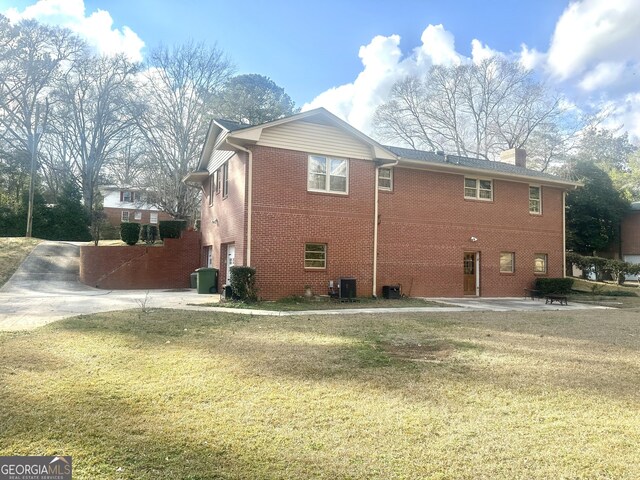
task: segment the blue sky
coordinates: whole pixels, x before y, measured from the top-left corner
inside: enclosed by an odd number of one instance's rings
[[[146,51],[159,43],[171,44],[192,40],[216,43],[233,59],[240,73],[258,73],[269,76],[289,93],[298,105],[304,108],[323,106],[368,133],[372,114],[385,97],[394,81],[409,73],[421,73],[434,64],[453,64],[480,60],[489,55],[502,55],[519,61],[566,98],[567,103],[579,109],[596,110],[606,107],[610,112],[609,125],[622,127],[640,140],[640,0],[483,0],[333,1],[279,1],[115,0],[0,0],[0,10],[14,20],[25,17],[67,26],[77,31],[104,52],[125,51],[133,58],[142,59]]]

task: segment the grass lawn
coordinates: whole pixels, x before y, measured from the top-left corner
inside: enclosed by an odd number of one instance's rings
[[[325,297],[316,296],[311,298],[299,297],[290,297],[275,301],[263,301],[247,303],[240,301],[224,301],[217,303],[193,304],[197,306],[213,306],[229,308],[257,309],[261,310],[278,311],[294,311],[338,309],[377,308],[429,307],[441,307],[446,305],[443,304],[418,298],[387,299],[359,298],[352,302],[342,302]]]
[[[640,311],[628,310],[528,313],[411,313],[305,317],[252,317],[223,313],[172,311],[133,311],[77,317],[32,331],[0,335],[0,455],[72,454],[75,479],[305,479],[310,478],[339,479],[473,479],[640,478]]]
[[[26,257],[41,240],[32,238],[12,237],[0,237],[0,286],[4,285],[11,276]]]
[[[578,302],[618,308],[640,308],[640,298],[638,295],[640,288],[636,282],[626,282],[622,285],[617,285],[612,282],[597,282],[574,278],[573,293],[569,298]]]

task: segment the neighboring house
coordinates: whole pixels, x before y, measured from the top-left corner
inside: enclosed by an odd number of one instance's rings
[[[103,203],[104,211],[110,224],[117,227],[123,222],[135,222],[143,224],[156,224],[161,220],[169,220],[173,218],[170,215],[160,211],[157,207],[147,202],[145,190],[132,187],[104,186],[99,187],[100,192],[103,197]]]
[[[630,211],[624,218],[621,225],[621,234],[620,253],[622,256],[622,260],[631,263],[640,263],[640,202],[632,202]],[[639,276],[632,276],[630,275],[625,278],[628,280],[637,280]]]
[[[346,277],[356,279],[358,296],[380,295],[384,286],[400,284],[405,295],[430,297],[493,296],[518,296],[539,276],[560,277],[564,276],[565,240],[564,204],[566,191],[579,184],[525,168],[526,156],[522,149],[506,152],[502,163],[392,147],[384,147],[322,108],[256,126],[249,126],[221,120],[212,122],[197,169],[184,179],[203,188],[201,215],[203,263],[220,269],[220,284],[228,282],[230,265],[254,266],[260,297],[270,299],[303,294],[306,285],[316,294],[326,294],[330,283]]]

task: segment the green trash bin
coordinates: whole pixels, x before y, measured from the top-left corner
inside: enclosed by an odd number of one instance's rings
[[[196,269],[197,277],[197,293],[202,294],[217,293],[217,285],[218,269],[214,268],[203,267]]]

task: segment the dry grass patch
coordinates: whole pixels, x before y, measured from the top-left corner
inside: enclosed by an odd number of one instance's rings
[[[0,286],[2,286],[13,274],[26,257],[41,240],[32,238],[10,237],[0,237]]]
[[[248,317],[235,314],[153,310],[144,314],[134,311],[75,317],[34,331],[0,335],[0,455],[73,454],[75,478],[162,479],[185,478],[298,479],[317,478],[387,479],[640,478],[640,325],[638,311],[565,311],[537,313],[411,313],[305,317]]]

